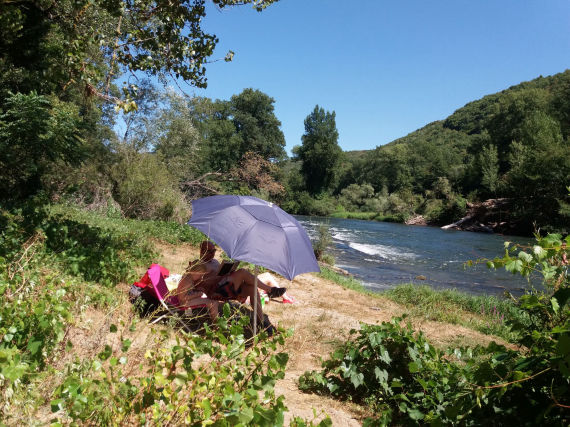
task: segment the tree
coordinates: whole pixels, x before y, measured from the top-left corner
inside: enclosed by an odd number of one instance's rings
[[[496,192],[499,176],[499,165],[497,147],[492,144],[483,148],[480,154],[481,172],[482,176],[481,181],[481,185],[492,193]]]
[[[163,99],[162,104],[164,105],[153,118],[148,133],[147,143],[163,158],[172,175],[176,176],[180,182],[190,180],[203,173],[204,163],[204,157],[202,151],[203,139],[200,133],[199,110],[202,104],[209,101],[202,98],[186,98],[170,90]]]
[[[111,84],[114,78],[122,74],[140,72],[161,77],[180,78],[192,86],[206,87],[205,67],[218,42],[218,38],[202,29],[202,20],[206,15],[205,0],[170,1],[166,0],[63,0],[59,1],[39,0],[17,0],[10,2],[2,2],[0,13],[0,51],[4,59],[1,67],[4,71],[15,65],[30,72],[29,79],[18,82],[17,73],[10,73],[14,84],[25,91],[35,89],[42,75],[48,75],[46,90],[63,89],[76,85],[86,92],[117,103],[128,111],[136,107],[129,100],[133,87],[126,85],[122,96],[111,94]],[[259,11],[278,0],[212,0],[218,8],[249,4]],[[229,61],[234,52],[229,52],[225,59]]]
[[[10,151],[1,162],[0,181],[8,188],[20,188],[6,195],[24,197],[41,189],[42,175],[57,162],[67,163],[87,159],[80,156],[83,141],[101,144],[95,137],[105,134],[97,120],[101,117],[106,103],[126,112],[137,111],[137,98],[145,91],[128,81],[138,79],[143,75],[156,76],[163,82],[174,79],[181,79],[191,86],[206,87],[205,70],[218,40],[216,36],[203,31],[202,20],[206,16],[205,0],[171,1],[167,0],[14,0],[0,2],[0,124],[0,147]],[[127,119],[126,137],[140,149],[146,143],[141,132],[146,126],[146,114]],[[249,4],[259,11],[278,0],[212,0],[218,8]],[[128,76],[120,91],[114,84],[119,76]],[[28,103],[28,109],[18,112],[13,102]],[[19,163],[24,173],[20,174],[12,166]],[[152,97],[144,96],[142,100],[152,101]],[[231,60],[231,51],[225,60]],[[146,106],[139,102],[141,109]]]
[[[313,195],[321,192],[330,190],[337,175],[337,170],[342,155],[342,151],[338,144],[338,133],[335,120],[336,115],[334,111],[331,113],[316,105],[314,109],[307,117],[304,122],[305,132],[302,138],[302,144],[298,150],[299,159],[302,161],[301,172],[305,180],[306,187]]]
[[[222,172],[227,172],[240,161],[246,153],[251,152],[268,161],[283,160],[286,156],[284,149],[285,143],[284,135],[280,129],[281,123],[274,114],[273,99],[259,90],[245,89],[241,94],[232,96],[229,101],[216,100],[212,105],[212,111],[203,123],[202,129],[205,142],[204,152],[210,169]]]
[[[286,155],[284,148],[285,144],[285,139],[283,133],[280,128],[281,123],[274,114],[274,105],[275,100],[264,93],[260,91],[249,88],[244,90],[238,95],[232,96],[230,102],[230,114],[235,127],[242,140],[241,146],[239,152],[239,159],[247,152],[252,152],[256,153],[265,159],[273,161],[285,159]]]
[[[24,198],[38,191],[41,187],[41,179],[51,163],[63,158],[70,162],[77,163],[82,158],[83,144],[79,130],[80,118],[78,109],[75,105],[59,101],[53,97],[42,96],[32,91],[29,95],[17,94],[10,96],[5,102],[5,111],[0,110],[0,166],[0,186],[3,190],[0,199],[7,199]]]

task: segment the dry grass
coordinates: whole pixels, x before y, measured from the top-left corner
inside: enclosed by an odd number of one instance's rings
[[[273,323],[294,331],[293,336],[287,341],[285,350],[290,357],[285,378],[277,383],[276,392],[285,396],[285,403],[289,410],[285,420],[287,425],[289,417],[298,416],[309,419],[313,418],[313,407],[318,414],[327,413],[331,418],[334,426],[359,426],[361,420],[366,414],[366,410],[353,404],[342,402],[326,397],[303,393],[297,388],[297,380],[305,371],[320,368],[321,360],[327,357],[336,346],[347,339],[350,330],[358,328],[361,322],[372,324],[388,321],[393,317],[403,315],[405,308],[383,297],[372,297],[342,287],[334,283],[311,274],[299,275],[292,283],[280,277],[275,278],[280,285],[288,288],[287,294],[293,296],[297,302],[293,304],[283,304],[274,300],[265,306],[265,310]],[[493,340],[502,341],[495,337],[491,337],[460,326],[430,321],[417,321],[412,324],[417,329],[423,331],[434,345],[441,347],[452,345],[467,345],[486,344]],[[194,258],[199,254],[195,248],[188,246],[180,246],[160,245],[163,265],[175,273],[182,272],[189,260]]]
[[[381,296],[374,297],[344,288],[330,281],[311,274],[306,274],[297,277],[292,283],[280,277],[275,278],[280,285],[288,288],[288,295],[295,297],[295,304],[283,304],[274,300],[265,306],[265,310],[274,324],[293,330],[293,335],[287,340],[285,350],[290,356],[285,377],[276,384],[276,394],[285,396],[285,403],[290,411],[286,414],[285,425],[294,415],[313,420],[315,410],[318,420],[326,413],[332,420],[335,426],[360,426],[362,419],[368,415],[366,409],[351,403],[338,401],[328,397],[304,393],[298,390],[297,383],[299,376],[308,370],[319,369],[322,359],[348,338],[350,330],[359,327],[360,322],[372,324],[384,322],[404,313],[405,308]],[[146,351],[158,345],[157,335],[145,320],[137,319],[127,299],[129,285],[121,283],[122,297],[113,308],[106,312],[88,308],[70,329],[68,335],[73,347],[70,352],[60,352],[66,355],[55,362],[54,373],[44,378],[41,390],[44,399],[50,400],[48,395],[62,380],[62,371],[69,362],[92,359],[109,344],[115,349],[121,348],[121,337],[130,339],[132,344],[127,354],[129,361],[125,372],[136,376]],[[423,331],[435,346],[488,344],[494,338],[460,326],[422,320],[414,320],[413,327]],[[190,260],[198,256],[197,248],[187,245],[156,244],[162,256],[158,261],[173,273],[182,273]],[[18,425],[47,424],[53,416],[47,404],[34,414],[20,414]],[[118,326],[118,333],[110,333],[111,324]],[[135,328],[128,330],[134,320]]]

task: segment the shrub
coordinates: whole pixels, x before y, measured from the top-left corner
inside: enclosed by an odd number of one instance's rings
[[[244,327],[250,320],[246,317],[236,320],[229,317],[229,308],[226,304],[223,316],[219,318],[215,330],[207,327],[204,336],[188,334],[179,335],[173,340],[166,329],[159,333],[160,342],[156,350],[148,350],[140,364],[140,375],[129,375],[128,360],[131,340],[122,335],[120,349],[109,345],[93,359],[71,364],[62,383],[55,391],[51,406],[60,422],[108,424],[144,424],[161,425],[165,423],[220,426],[243,425],[272,426],[282,424],[285,408],[282,397],[276,397],[274,389],[276,380],[284,378],[288,354],[276,351],[284,344],[284,335],[280,334],[269,340],[264,332],[255,338],[256,344],[247,349],[244,337]],[[111,332],[118,332],[117,325],[111,325]]]
[[[317,239],[312,243],[315,256],[317,260],[322,261],[324,256],[326,255],[326,251],[333,240],[329,230],[329,226],[324,224],[320,224],[317,229]],[[334,264],[334,257],[333,262]]]
[[[525,250],[506,241],[506,255],[486,262],[490,268],[504,267],[509,271],[527,276],[534,272],[540,272],[544,278],[545,292],[533,291],[521,297],[518,306],[525,315],[512,318],[508,322],[519,346],[516,350],[492,343],[486,348],[448,350],[446,358],[428,344],[421,333],[414,335],[409,324],[406,329],[399,326],[400,318],[379,326],[361,325],[361,331],[352,331],[356,337],[344,344],[324,362],[322,371],[307,372],[300,379],[300,388],[368,404],[380,416],[366,421],[370,425],[429,423],[434,425],[449,424],[476,425],[567,425],[570,420],[568,396],[570,392],[570,298],[567,246],[570,242],[570,236],[563,241],[560,235],[549,235],[543,238],[537,237],[537,244]]]
[[[47,237],[46,248],[55,255],[71,274],[80,275],[87,281],[95,281],[107,286],[115,286],[118,282],[128,281],[134,278],[135,266],[150,263],[155,255],[149,243],[133,233],[119,233],[106,230],[60,216],[53,216],[44,228]]]
[[[114,198],[119,204],[124,215],[130,218],[162,220],[169,220],[184,222],[189,218],[189,207],[182,193],[177,186],[177,181],[157,155],[146,153],[141,154],[129,151],[121,152],[121,157],[112,174],[115,183]]]
[[[369,424],[414,424],[420,422],[442,421],[446,422],[453,421],[455,417],[448,417],[447,413],[454,403],[449,397],[462,395],[465,384],[461,376],[461,368],[446,361],[443,354],[430,345],[421,333],[415,335],[410,325],[402,327],[400,318],[395,318],[391,322],[373,326],[362,324],[360,332],[352,329],[351,333],[355,338],[347,342],[334,352],[329,360],[324,361],[321,372],[307,372],[299,378],[300,389],[340,397],[350,396],[350,400],[367,405],[375,412],[379,414],[378,419],[368,419]]]

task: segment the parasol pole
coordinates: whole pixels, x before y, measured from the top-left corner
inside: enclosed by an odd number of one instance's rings
[[[259,266],[255,265],[254,291],[253,298],[254,299],[253,304],[254,310],[253,329],[253,333],[254,337],[256,336],[257,328],[257,315],[258,293],[258,267]]]

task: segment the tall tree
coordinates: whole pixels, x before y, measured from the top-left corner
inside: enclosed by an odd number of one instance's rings
[[[247,152],[252,152],[256,153],[266,160],[281,160],[286,156],[284,148],[285,144],[285,139],[283,133],[280,128],[281,123],[274,114],[274,105],[275,100],[259,90],[249,88],[244,90],[238,95],[232,96],[230,102],[230,113],[237,132],[241,136],[242,142],[239,152],[239,159]]]
[[[101,116],[102,102],[127,112],[137,110],[136,96],[142,94],[138,87],[126,78],[121,91],[112,84],[120,76],[157,76],[162,81],[182,79],[191,86],[206,87],[206,67],[219,39],[202,28],[206,0],[12,0],[0,2],[0,148],[8,147],[10,159],[16,158],[26,172],[22,177],[5,167],[0,168],[0,181],[21,188],[28,186],[30,190],[4,194],[22,194],[37,191],[43,174],[55,160],[65,162],[77,159],[82,141],[92,141],[95,134],[101,131],[92,120]],[[259,11],[278,0],[211,0],[219,8],[249,4]],[[138,146],[146,144],[144,140],[129,137],[137,134],[134,121],[128,120],[126,137]],[[38,123],[30,135],[25,135],[31,122]],[[28,110],[18,111],[17,104],[26,105]],[[0,166],[6,166],[12,160],[0,160]],[[229,52],[225,59],[230,60],[233,53]],[[28,152],[33,155],[19,155]]]
[[[335,112],[329,112],[316,105],[314,109],[306,118],[304,122],[305,132],[302,138],[302,144],[297,151],[299,159],[302,161],[301,172],[304,177],[307,190],[314,194],[330,190],[336,177],[343,150],[338,146],[338,139],[339,135],[336,127]]]
[[[497,148],[493,144],[483,147],[480,156],[481,172],[482,176],[481,181],[482,186],[487,189],[490,193],[494,194],[497,188],[499,176],[499,166]]]
[[[217,101],[213,103],[213,114],[206,120],[202,128],[206,143],[205,148],[210,168],[217,171],[226,172],[238,163],[245,153],[252,152],[269,161],[281,160],[286,157],[284,149],[285,143],[284,135],[280,128],[281,123],[275,115],[273,104],[275,100],[259,90],[245,89],[242,93],[235,95],[228,101]]]

